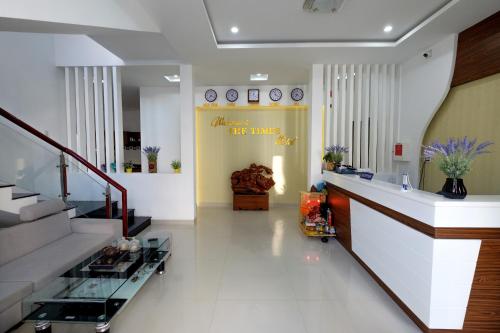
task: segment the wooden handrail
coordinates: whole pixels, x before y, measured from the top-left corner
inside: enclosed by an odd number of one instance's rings
[[[123,235],[128,236],[128,225],[127,202],[127,190],[121,185],[77,153],[54,140],[39,131],[0,107],[0,116],[6,119],[52,146],[72,157],[82,164],[108,183],[121,192],[122,198],[122,221]]]

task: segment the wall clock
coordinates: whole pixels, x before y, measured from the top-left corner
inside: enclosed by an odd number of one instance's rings
[[[275,102],[279,101],[282,97],[282,92],[281,90],[277,88],[274,88],[270,90],[269,95],[270,99]]]
[[[206,101],[210,103],[214,102],[217,98],[217,94],[215,90],[211,89],[207,89],[205,93],[205,97]]]
[[[230,103],[235,102],[238,98],[238,94],[237,90],[233,89],[229,89],[226,93],[226,98]]]
[[[304,93],[302,89],[300,88],[294,88],[291,92],[291,98],[296,102],[297,102],[303,99],[304,95]]]
[[[259,89],[248,89],[248,103],[258,103],[259,101]]]

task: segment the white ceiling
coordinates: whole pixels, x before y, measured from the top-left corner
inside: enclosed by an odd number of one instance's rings
[[[399,63],[426,49],[450,34],[459,32],[500,10],[500,0],[459,0],[436,19],[432,21],[395,47],[320,47],[306,46],[302,47],[219,49],[214,40],[210,23],[202,0],[165,1],[161,0],[139,0],[150,14],[159,22],[160,28],[176,51],[182,61],[192,63],[196,66],[195,78],[200,85],[221,84],[248,84],[248,74],[258,72],[269,73],[271,80],[276,83],[308,83],[308,71],[313,63]],[[248,14],[246,4],[250,3],[262,6],[278,0],[269,1],[257,0],[231,0],[224,3],[232,3],[232,7],[237,6],[239,10],[232,9],[231,24],[241,26],[240,22],[246,22],[250,16],[256,22],[252,28],[260,36],[270,33],[269,22],[274,21],[273,36],[286,35],[287,17],[278,12],[269,11],[258,17]],[[363,10],[363,6],[357,6],[359,12],[349,14],[356,18],[345,24],[343,37],[337,34],[337,38],[344,39],[350,36],[350,31],[363,24],[372,13]],[[380,19],[379,27],[383,27],[388,20],[397,19],[397,13],[392,13],[392,8],[381,7],[376,11],[381,18],[382,12],[391,13],[384,20]],[[384,0],[345,0],[354,3],[384,2]],[[418,4],[431,3],[435,5],[442,2],[431,0],[418,0]],[[401,3],[415,5],[415,0],[397,0]],[[206,0],[210,3],[223,0]],[[288,0],[290,4],[299,0]],[[214,26],[220,24],[214,19]],[[240,32],[244,33],[244,28],[240,27]],[[398,31],[399,27],[394,26],[394,30]],[[405,25],[411,26],[415,21]]]
[[[442,0],[346,0],[338,13],[310,13],[302,10],[303,0],[260,0],[244,1],[204,0],[214,32],[219,43],[236,43],[249,42],[253,43],[272,42],[303,42],[336,41],[394,41],[416,26],[451,0]],[[387,25],[392,25],[394,29],[389,33],[384,33],[383,28]],[[239,34],[234,34],[229,30],[233,26],[239,26]]]
[[[171,75],[180,74],[178,65],[164,65],[160,66],[144,65],[139,66],[129,66],[123,67],[121,72],[122,82],[122,101],[124,110],[129,110],[138,111],[140,103],[139,88],[142,87],[179,87],[179,83],[171,83],[164,78],[165,75]]]
[[[123,68],[121,73],[122,79],[122,86],[127,87],[172,87],[179,86],[179,83],[171,83],[164,78],[165,75],[180,75],[179,66],[175,65],[159,66],[154,66],[127,66]]]
[[[249,74],[258,72],[269,73],[269,84],[294,84],[307,83],[311,63],[399,63],[423,51],[450,34],[459,32],[500,10],[500,0],[397,0],[346,0],[343,8],[338,14],[309,14],[302,11],[303,0],[204,0],[210,12],[210,20],[202,0],[167,1],[163,0],[128,0],[137,2],[154,21],[152,25],[157,26],[161,32],[141,32],[88,25],[78,25],[0,18],[0,30],[60,33],[87,34],[129,64],[156,64],[189,63],[194,65],[195,82],[199,85],[228,85],[249,84]],[[243,43],[250,41],[270,42],[319,41],[372,41],[381,39],[393,41],[445,4],[443,14],[424,24],[409,37],[396,45],[382,47],[345,45],[334,47],[307,44],[299,45],[290,44],[277,47],[244,46],[245,48],[227,49],[221,48],[214,39],[213,28],[220,42]],[[394,25],[393,33],[388,36],[381,31],[386,24]],[[234,36],[228,32],[231,25],[239,25],[240,33]],[[126,13],[133,17],[133,10]]]

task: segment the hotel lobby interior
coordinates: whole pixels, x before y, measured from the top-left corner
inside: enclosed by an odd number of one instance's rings
[[[0,0],[0,297],[0,333],[109,333],[156,332],[187,333],[395,333],[500,332],[500,0],[181,0]]]

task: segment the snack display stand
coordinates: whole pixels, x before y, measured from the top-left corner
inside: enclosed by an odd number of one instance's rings
[[[326,218],[321,216],[320,207],[326,200],[326,194],[319,192],[302,192],[300,194],[299,219],[299,226],[304,235],[311,237],[320,237],[322,242],[326,243],[330,237],[335,237],[335,229],[332,224],[331,218]]]

